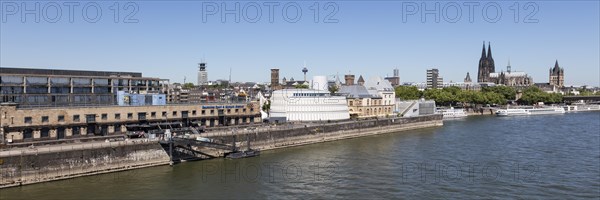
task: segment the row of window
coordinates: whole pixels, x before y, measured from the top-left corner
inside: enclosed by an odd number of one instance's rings
[[[318,96],[325,96],[328,94],[326,93],[293,93],[293,96],[296,97],[302,97],[313,96],[311,97]]]
[[[370,100],[372,101],[367,100],[367,106],[376,105],[382,105],[382,99],[381,100]],[[355,101],[349,100],[348,103],[349,106],[354,106],[354,103]],[[383,102],[386,104],[383,104],[383,105],[391,105],[391,101],[386,101],[388,100],[384,101]],[[356,100],[356,106],[357,105],[361,105],[361,100]]]
[[[95,122],[96,114],[86,114],[86,118],[87,122]],[[145,120],[147,113],[145,112],[138,112],[138,120]],[[24,117],[24,124],[32,124],[32,117]],[[47,116],[41,116],[41,123],[49,123],[49,117]],[[103,112],[100,116],[101,120],[108,120],[108,114]],[[80,122],[80,115],[73,115],[73,122]],[[58,115],[58,122],[65,122],[65,116],[63,115]],[[118,120],[121,119],[121,113],[115,113],[114,118]],[[151,118],[157,118],[157,112],[151,112],[150,115]],[[133,119],[133,113],[127,113],[127,119]],[[174,117],[178,117],[178,112],[173,110],[172,115]],[[167,117],[167,112],[163,110],[161,117]],[[192,116],[197,116],[197,111],[192,109]],[[181,111],[182,115],[186,115],[183,117],[187,117],[188,111]],[[200,114],[204,115],[206,114],[206,110],[202,110]],[[215,110],[210,110],[210,115],[214,114]],[[246,112],[247,110],[245,107],[241,112]],[[231,109],[227,109],[227,113],[231,113]],[[239,109],[235,109],[235,113],[239,113]],[[251,107],[250,111],[252,112],[255,110]]]
[[[32,129],[27,129],[23,130],[23,139],[29,139],[33,138],[33,134],[34,130]],[[44,128],[40,129],[40,138],[46,138],[50,137],[50,128]],[[56,129],[57,136],[59,139],[65,137],[65,133],[66,129],[65,127],[60,127]],[[76,126],[72,126],[74,127],[69,127],[71,128],[71,132],[73,136],[79,135],[83,134],[80,132],[82,127]],[[88,128],[86,134],[94,134],[96,128]],[[102,129],[101,127],[101,134],[105,134],[104,135],[108,133],[107,127],[103,127]],[[120,129],[121,124],[115,124],[114,127],[114,132],[118,131],[118,129]]]

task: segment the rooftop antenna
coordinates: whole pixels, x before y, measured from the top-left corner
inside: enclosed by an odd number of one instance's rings
[[[230,66],[229,79],[230,84],[231,82],[231,75],[232,69]]]
[[[186,76],[184,76],[184,79],[183,84],[187,83],[186,82]]]

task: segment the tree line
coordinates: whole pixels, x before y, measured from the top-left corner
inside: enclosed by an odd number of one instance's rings
[[[495,105],[504,105],[513,102],[516,98],[517,90],[511,87],[505,86],[483,87],[480,91],[468,90],[462,90],[461,88],[454,86],[441,89],[427,89],[420,92],[416,86],[397,86],[395,89],[396,97],[405,100],[413,100],[422,98],[436,100],[436,104],[444,106],[452,106],[460,104],[465,105]],[[522,90],[521,98],[515,102],[524,105],[532,105],[542,101],[546,104],[561,103],[563,100],[563,96],[558,93],[547,93],[534,86],[531,86]]]

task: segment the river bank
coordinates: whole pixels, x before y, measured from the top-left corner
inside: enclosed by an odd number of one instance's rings
[[[11,187],[99,174],[135,169],[168,164],[171,160],[167,151],[155,140],[137,140],[129,141],[51,146],[39,147],[32,149],[11,150],[0,153],[0,188]],[[219,140],[226,144],[232,143],[234,139],[240,141],[251,140],[251,147],[263,150],[268,150],[333,141],[394,132],[432,127],[443,126],[442,115],[430,115],[417,117],[352,121],[291,128],[287,129],[284,127],[263,129],[263,132],[256,131],[236,133],[235,139],[230,135],[211,135],[210,139]],[[217,157],[222,157],[227,151],[217,151],[213,149],[210,153]],[[246,148],[245,143],[240,143],[240,148]]]
[[[597,131],[600,127],[600,112],[581,112],[553,115],[539,115],[528,117],[501,117],[483,116],[444,121],[443,127],[422,129],[343,140],[265,151],[258,157],[242,159],[214,159],[168,166],[160,166],[18,187],[0,189],[3,199],[171,199],[310,199],[316,197],[331,199],[392,199],[400,197],[419,199],[480,199],[484,198],[567,199],[597,199],[600,158],[600,138]]]

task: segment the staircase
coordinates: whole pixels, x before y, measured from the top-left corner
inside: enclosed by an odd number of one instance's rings
[[[403,112],[402,110],[401,116],[403,116],[414,107],[417,103],[417,101],[413,101]]]

